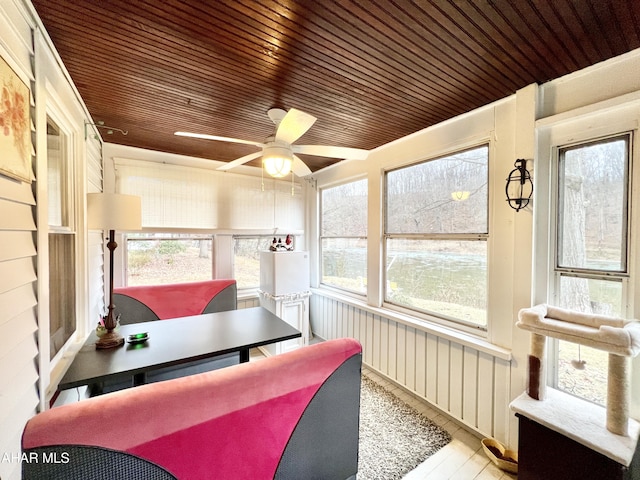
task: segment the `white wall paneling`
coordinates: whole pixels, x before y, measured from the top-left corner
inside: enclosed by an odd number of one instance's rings
[[[24,424],[37,410],[39,403],[37,384],[38,372],[36,368],[38,353],[36,338],[38,328],[36,310],[37,301],[36,288],[36,275],[35,210],[36,200],[30,182],[19,182],[0,175],[0,454],[19,455],[21,434]],[[34,75],[32,60],[34,54],[32,38],[33,24],[22,4],[9,0],[0,0],[0,55],[32,90]],[[4,480],[18,480],[21,475],[20,463],[16,461],[2,461],[0,465],[0,477]]]
[[[495,355],[401,322],[322,294],[318,289],[313,291],[310,308],[312,332],[324,339],[347,337],[356,338],[363,345],[363,360],[365,364],[474,430],[484,435],[505,439],[508,434],[508,412],[511,366],[508,354],[500,349]]]
[[[34,144],[34,183],[14,181],[0,175],[0,454],[8,455],[9,461],[0,462],[0,477],[4,480],[18,480],[21,476],[20,462],[11,460],[20,454],[20,439],[25,422],[37,411],[48,407],[48,397],[55,388],[55,382],[69,356],[49,361],[48,299],[49,295],[47,205],[47,161],[46,116],[53,111],[64,114],[71,140],[74,162],[74,197],[78,214],[76,220],[77,314],[80,321],[76,340],[80,342],[101,305],[102,292],[87,281],[88,276],[101,274],[96,262],[87,267],[86,255],[101,259],[101,250],[94,247],[102,242],[101,238],[95,239],[93,248],[87,248],[84,219],[85,195],[88,182],[93,190],[100,187],[102,165],[100,144],[92,138],[85,150],[84,122],[89,120],[84,106],[41,25],[30,2],[19,0],[0,0],[0,55],[30,88],[31,119]]]
[[[28,257],[24,257],[0,262],[0,292],[7,291],[12,289],[18,286],[35,282],[37,277],[36,274],[33,259]]]

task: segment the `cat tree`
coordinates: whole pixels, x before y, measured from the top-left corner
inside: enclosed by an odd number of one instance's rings
[[[630,358],[640,353],[640,322],[598,315],[585,314],[547,305],[539,305],[520,311],[517,326],[531,332],[531,349],[529,357],[529,382],[527,393],[536,400],[544,400],[547,388],[545,378],[546,337],[551,337],[595,348],[609,353],[608,364],[606,417],[606,427],[610,432],[624,436],[628,435],[628,422],[630,395]]]
[[[531,332],[527,391],[511,402],[510,406],[519,419],[518,452],[519,463],[518,476],[523,479],[560,478],[567,480],[582,480],[586,478],[606,478],[610,480],[640,480],[640,423],[629,417],[630,393],[630,359],[640,353],[640,322],[597,315],[584,314],[547,305],[538,305],[519,312],[517,326]],[[547,386],[545,377],[547,336],[608,352],[607,400],[604,407]]]

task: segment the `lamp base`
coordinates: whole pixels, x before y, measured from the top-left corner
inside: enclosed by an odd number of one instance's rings
[[[118,333],[112,330],[102,335],[96,343],[96,349],[106,349],[118,347],[124,344],[124,337]]]

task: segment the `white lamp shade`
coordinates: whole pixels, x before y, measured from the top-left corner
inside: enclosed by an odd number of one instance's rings
[[[91,193],[87,195],[87,205],[88,229],[117,230],[122,231],[141,230],[141,198],[138,196],[110,193]]]

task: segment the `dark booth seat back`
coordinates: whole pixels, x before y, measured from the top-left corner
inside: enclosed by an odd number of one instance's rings
[[[120,324],[126,324],[139,323],[153,320],[175,318],[237,309],[237,288],[235,280],[224,279],[207,281],[175,284],[123,287],[114,289],[115,314],[120,316]]]
[[[115,314],[120,316],[120,325],[131,324],[210,313],[237,309],[237,290],[236,281],[231,279],[219,279],[209,281],[174,284],[125,287],[114,289]],[[241,361],[237,352],[218,356],[212,359],[200,360],[181,365],[167,367],[148,373],[145,378],[147,384],[205,372],[237,364]],[[132,387],[132,380],[117,380],[92,386],[92,390],[106,393]]]

